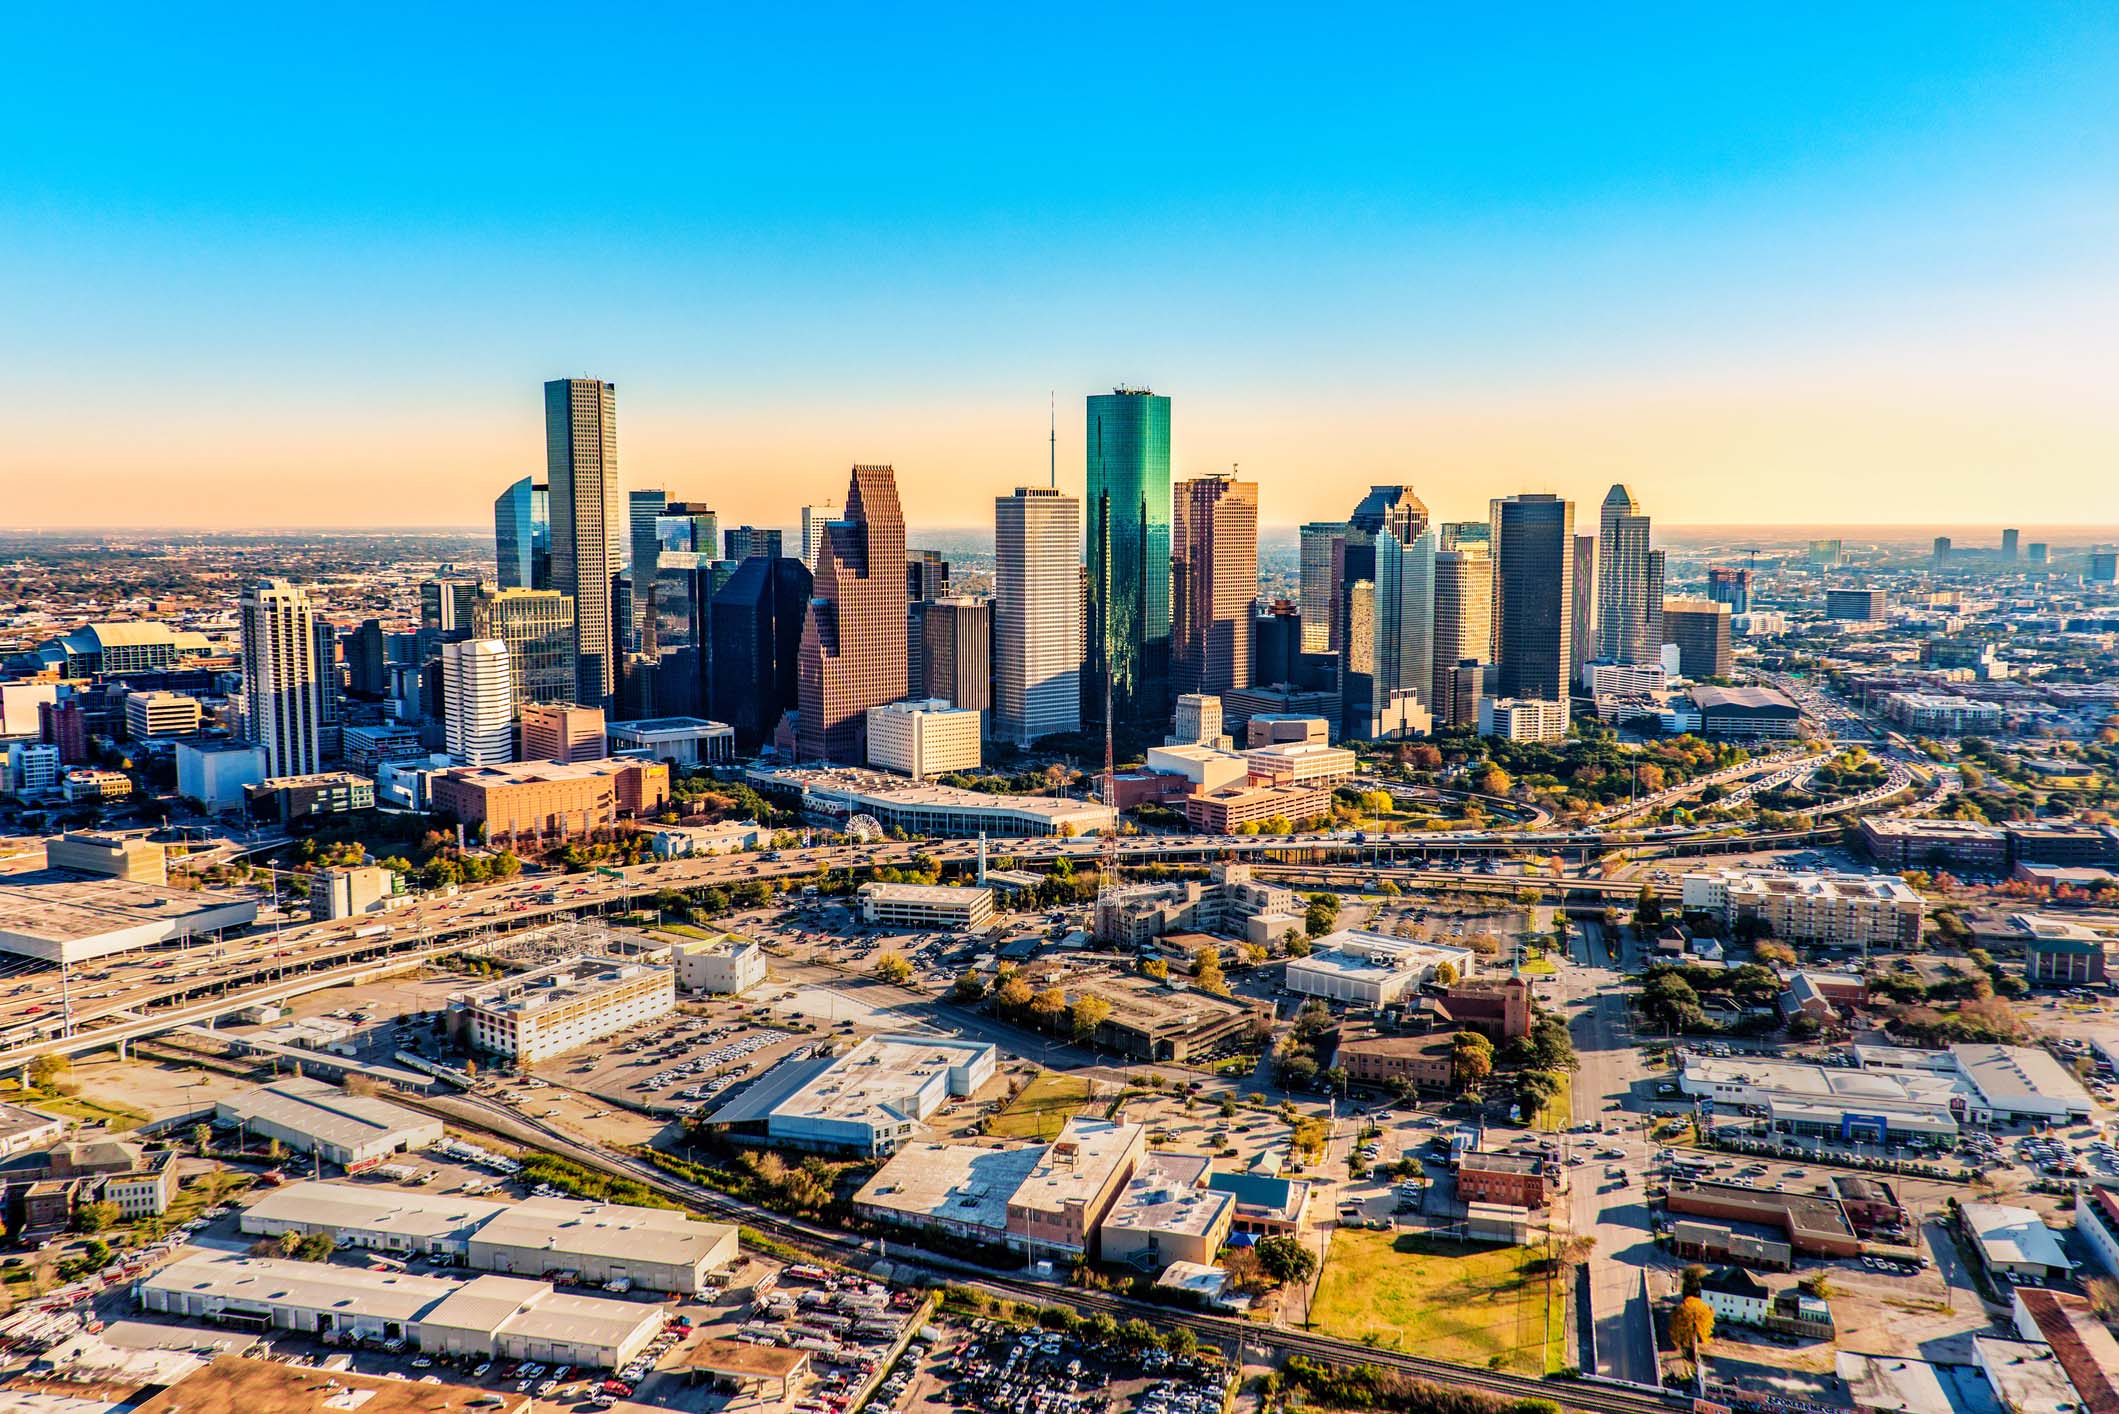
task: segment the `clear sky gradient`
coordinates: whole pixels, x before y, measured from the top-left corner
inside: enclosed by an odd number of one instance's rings
[[[617,381],[624,480],[711,502],[729,522],[790,523],[800,502],[840,492],[853,461],[891,460],[916,525],[989,523],[991,495],[1045,476],[1047,390],[1058,390],[1061,485],[1080,489],[1082,396],[1124,380],[1170,393],[1179,474],[1242,467],[1272,524],[1344,515],[1369,481],[1410,481],[1441,516],[1482,515],[1489,494],[1555,489],[1592,505],[1620,478],[1665,522],[2119,522],[2119,7],[1992,3],[1846,6],[1210,7],[693,6],[31,7],[9,15],[0,79],[0,347],[11,418],[0,460],[0,522],[16,525],[424,525],[480,522],[500,485],[543,466],[540,381],[585,372]]]

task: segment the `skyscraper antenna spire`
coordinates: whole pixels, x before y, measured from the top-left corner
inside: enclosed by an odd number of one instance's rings
[[[1049,390],[1048,395],[1048,438],[1050,487],[1056,490],[1056,390]]]

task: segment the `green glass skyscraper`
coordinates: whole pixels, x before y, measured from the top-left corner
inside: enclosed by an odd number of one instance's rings
[[[1082,683],[1082,717],[1101,722],[1108,688],[1114,722],[1154,730],[1167,724],[1170,706],[1172,484],[1170,469],[1170,399],[1143,389],[1122,388],[1087,399],[1087,656]]]

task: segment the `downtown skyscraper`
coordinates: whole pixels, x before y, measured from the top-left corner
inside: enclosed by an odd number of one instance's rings
[[[865,761],[866,709],[903,699],[908,683],[905,525],[891,466],[858,464],[851,471],[843,519],[828,523],[822,538],[799,658],[799,712],[796,728],[797,758],[858,765]]]
[[[1573,504],[1549,493],[1524,493],[1490,502],[1490,541],[1494,556],[1492,697],[1567,700],[1573,601]]]
[[[1484,664],[1490,660],[1492,633],[1493,563],[1486,542],[1465,541],[1438,551],[1434,558],[1433,600],[1434,610],[1431,646],[1433,691],[1429,702],[1435,727],[1470,725],[1476,718],[1476,693],[1467,705],[1455,688],[1465,675],[1459,672],[1468,664]]]
[[[1408,485],[1377,485],[1364,495],[1333,542],[1331,640],[1336,660],[1336,679],[1340,705],[1340,734],[1348,740],[1374,735],[1377,546],[1387,536],[1408,544],[1425,531],[1431,518],[1427,507]]]
[[[1082,697],[1090,719],[1101,721],[1107,696],[1116,722],[1160,731],[1170,709],[1172,490],[1170,471],[1170,399],[1143,389],[1121,388],[1087,399],[1087,650]]]
[[[577,702],[610,710],[617,686],[618,627],[614,621],[614,595],[628,527],[619,486],[614,385],[597,379],[560,379],[544,384],[552,549],[552,587],[573,600]]]
[[[1650,518],[1642,512],[1626,486],[1615,483],[1602,503],[1597,554],[1597,657],[1603,661],[1631,665],[1649,665],[1660,661],[1663,556],[1652,549]]]
[[[1252,606],[1258,595],[1258,484],[1225,476],[1210,476],[1178,483],[1173,500],[1172,605],[1172,681],[1177,692],[1217,695],[1250,686]]]
[[[510,485],[495,501],[495,541],[499,588],[549,588],[550,562],[549,487],[527,476]]]
[[[302,589],[284,580],[270,578],[245,590],[239,602],[243,681],[243,720],[245,736],[265,752],[267,777],[312,774],[321,768],[320,729],[324,712],[322,669],[318,659],[318,637],[311,603]]]
[[[1367,737],[1430,731],[1433,702],[1436,569],[1439,537],[1433,529],[1423,527],[1406,540],[1397,534],[1380,535],[1375,542],[1373,661]]]
[[[1081,670],[1082,599],[1080,503],[1051,487],[1020,487],[995,502],[995,568],[992,637],[993,689],[992,735],[1021,747],[1047,735],[1078,732],[1082,725]]]
[[[444,644],[442,657],[445,746],[454,764],[476,766],[504,763],[514,760],[514,722],[516,711],[512,672],[507,645],[499,639],[470,639]]]

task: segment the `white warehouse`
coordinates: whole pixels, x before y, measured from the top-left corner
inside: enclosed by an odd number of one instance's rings
[[[1388,1006],[1400,1000],[1406,992],[1433,978],[1437,967],[1447,963],[1459,979],[1468,975],[1474,955],[1470,949],[1427,944],[1358,929],[1342,929],[1317,940],[1312,953],[1286,962],[1284,984],[1290,993],[1367,1006]]]
[[[710,1124],[728,1131],[756,1135],[787,1147],[875,1156],[893,1154],[947,1099],[971,1096],[994,1075],[998,1049],[990,1043],[906,1035],[871,1036],[842,1056],[783,1061],[710,1117]]]

